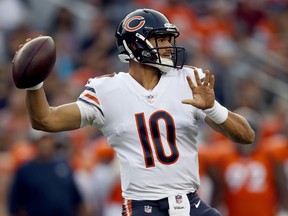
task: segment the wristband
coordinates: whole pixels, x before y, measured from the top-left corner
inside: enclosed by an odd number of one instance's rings
[[[203,110],[205,114],[217,124],[220,124],[224,122],[228,117],[228,109],[225,107],[221,105],[215,100],[214,105],[213,107],[205,110]]]
[[[30,90],[30,91],[34,90],[38,90],[39,89],[43,86],[43,82],[40,83],[32,87],[28,88],[26,88],[26,90]]]

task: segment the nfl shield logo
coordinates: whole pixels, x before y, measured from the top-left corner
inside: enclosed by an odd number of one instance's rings
[[[152,213],[152,206],[146,205],[148,206],[144,206],[144,211],[147,213]]]
[[[182,195],[180,194],[175,196],[176,202],[176,203],[181,204],[183,200],[182,199]]]

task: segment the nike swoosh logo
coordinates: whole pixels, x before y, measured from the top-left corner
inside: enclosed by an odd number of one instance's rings
[[[197,208],[198,208],[200,204],[201,200],[200,200],[196,203],[194,203],[196,209]]]

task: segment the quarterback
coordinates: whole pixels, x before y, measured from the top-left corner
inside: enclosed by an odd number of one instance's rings
[[[183,47],[177,46],[175,42],[180,33],[175,25],[171,24],[165,16],[157,11],[150,9],[137,9],[126,16],[120,23],[115,32],[120,61],[129,63],[129,72],[120,72],[102,77],[90,78],[77,101],[56,107],[49,106],[42,85],[27,91],[26,103],[33,128],[40,130],[54,132],[77,129],[90,124],[100,129],[116,152],[120,162],[123,203],[122,215],[133,216],[142,216],[146,215],[157,216],[185,216],[196,215],[207,216],[220,215],[217,210],[209,206],[199,198],[196,191],[199,187],[198,158],[196,139],[198,131],[197,122],[204,121],[215,130],[235,142],[243,144],[249,144],[253,142],[255,134],[244,117],[230,111],[215,100],[214,87],[215,77],[208,71],[203,72],[200,68],[183,66],[185,50]]]

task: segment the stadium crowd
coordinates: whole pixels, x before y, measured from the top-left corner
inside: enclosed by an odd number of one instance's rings
[[[261,116],[257,121],[258,140],[254,150],[242,155],[235,148],[234,144],[229,143],[222,137],[213,133],[204,125],[199,136],[200,172],[203,179],[199,194],[213,205],[219,206],[224,216],[249,216],[254,214],[244,213],[236,214],[239,203],[255,201],[255,205],[247,205],[247,209],[257,206],[270,208],[264,213],[268,216],[288,215],[288,198],[283,197],[288,189],[288,165],[288,20],[288,0],[99,0],[0,0],[0,184],[0,216],[12,215],[9,203],[10,186],[14,179],[15,172],[25,163],[36,157],[38,153],[33,144],[35,134],[31,127],[25,107],[25,92],[19,90],[14,86],[11,74],[11,61],[16,50],[26,39],[40,35],[50,35],[55,40],[57,51],[57,58],[54,70],[45,82],[44,87],[51,105],[56,105],[76,100],[88,79],[116,71],[125,71],[127,66],[118,61],[114,35],[117,24],[127,13],[137,8],[153,8],[162,12],[179,28],[181,33],[177,42],[186,48],[187,55],[185,64],[208,69],[215,75],[217,80],[215,90],[217,100],[231,110],[245,107]],[[99,131],[88,127],[79,130],[52,135],[61,146],[57,151],[63,153],[71,167],[85,207],[85,215],[90,216],[112,216],[121,214],[121,191],[116,157]],[[285,172],[278,178],[272,172],[278,164]]]

